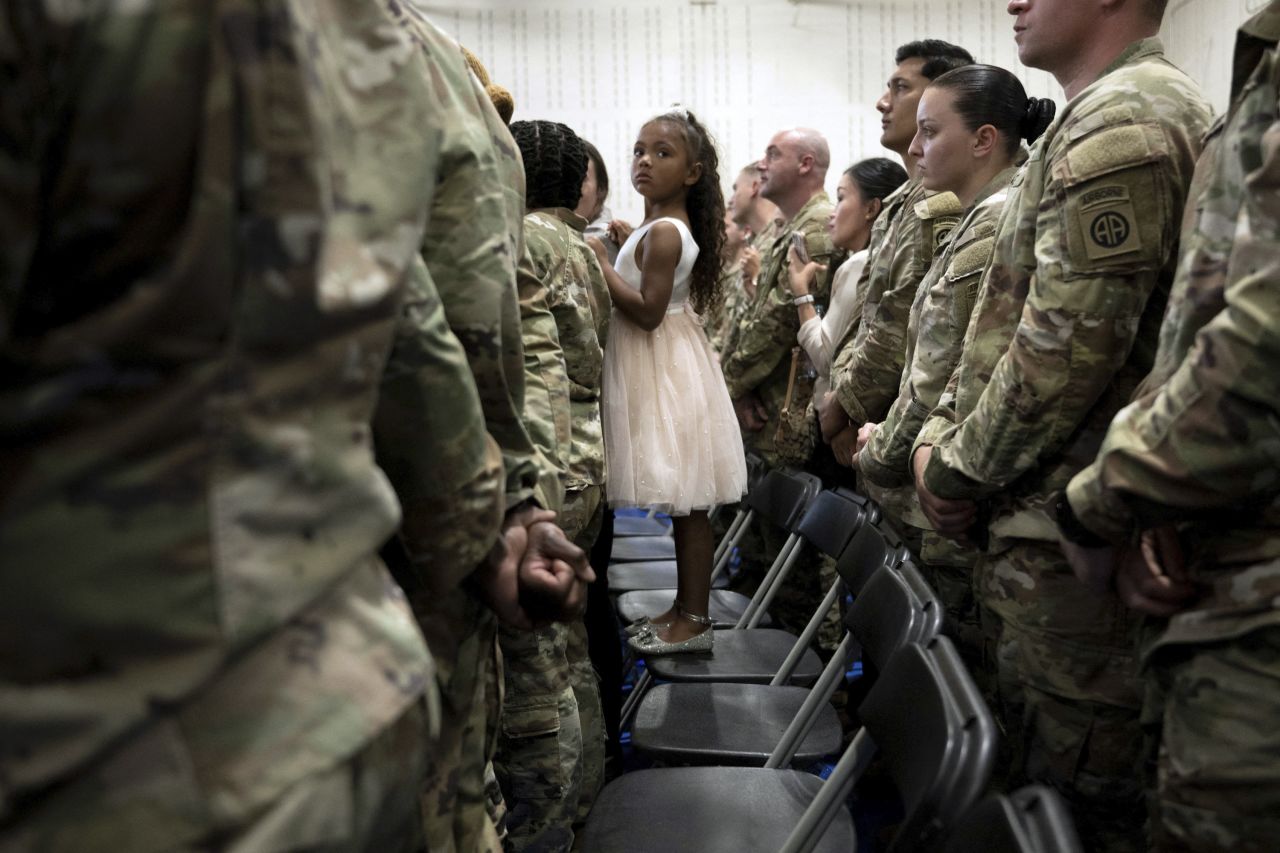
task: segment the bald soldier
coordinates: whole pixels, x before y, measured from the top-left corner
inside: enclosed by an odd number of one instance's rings
[[[1150,803],[1154,849],[1257,853],[1274,849],[1280,834],[1280,532],[1280,504],[1276,482],[1280,389],[1280,157],[1274,140],[1280,125],[1280,2],[1274,0],[1240,29],[1236,45],[1232,104],[1226,119],[1215,127],[1197,167],[1186,211],[1178,272],[1163,323],[1154,367],[1129,406],[1114,419],[1096,461],[1073,479],[1057,508],[1066,546],[1081,577],[1105,587],[1114,582],[1127,605],[1151,616],[1151,642],[1145,647],[1146,721],[1160,732],[1155,796]],[[1137,539],[1141,545],[1115,572],[1118,553]]]
[[[1007,692],[1024,702],[1023,766],[1028,777],[1054,785],[1070,799],[1086,849],[1142,849],[1139,710],[1141,693],[1135,657],[1135,622],[1113,595],[1094,593],[1075,579],[1060,549],[1052,510],[1056,495],[1096,453],[1107,424],[1151,366],[1159,323],[1176,259],[1177,223],[1210,111],[1194,82],[1169,63],[1157,38],[1164,5],[1153,0],[1016,0],[1009,5],[1021,61],[1055,74],[1069,100],[1011,185],[956,370],[954,405],[934,412],[943,426],[925,424],[912,459],[922,508],[940,534],[989,542],[975,575],[981,604],[1001,622],[997,673]]]

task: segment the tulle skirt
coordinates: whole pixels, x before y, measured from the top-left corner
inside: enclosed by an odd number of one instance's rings
[[[616,310],[612,314],[606,348],[602,386],[602,413],[607,464],[606,498],[612,507],[653,507],[675,516],[738,501],[746,491],[747,475],[739,426],[718,364],[697,316],[688,309],[667,314],[659,328],[647,333]]]

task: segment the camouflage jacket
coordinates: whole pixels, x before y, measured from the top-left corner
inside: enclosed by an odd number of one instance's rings
[[[784,405],[790,372],[792,349],[797,346],[798,318],[789,287],[787,257],[793,231],[804,232],[808,252],[812,260],[828,263],[835,252],[825,225],[833,209],[826,192],[819,191],[789,220],[772,233],[768,244],[761,242],[761,267],[755,298],[745,311],[734,347],[727,350],[722,358],[722,368],[731,398],[736,400],[751,392],[757,393],[772,418]],[[767,454],[772,451],[775,423],[771,421],[763,430],[749,435],[754,448]],[[812,395],[813,375],[798,377],[793,395],[796,400],[808,400]],[[828,282],[820,280],[813,293],[821,306],[826,304]]]
[[[721,355],[721,362],[726,358],[725,353],[732,351],[737,347],[748,315],[754,301],[747,291],[744,277],[740,276],[737,294],[733,299],[732,316],[722,337],[718,351]],[[752,244],[765,252],[772,244],[786,221],[779,218],[769,221],[752,242]],[[763,266],[756,282],[763,280]]]
[[[1125,543],[1136,529],[1176,523],[1204,594],[1189,610],[1170,620],[1165,641],[1204,641],[1235,636],[1280,620],[1280,433],[1280,217],[1280,156],[1273,141],[1280,124],[1280,2],[1273,2],[1239,31],[1233,101],[1228,115],[1217,126],[1196,170],[1183,231],[1183,254],[1162,328],[1154,367],[1131,403],[1113,421],[1096,461],[1071,481],[1067,496],[1083,524],[1117,543]]]
[[[546,287],[548,304],[555,321],[567,379],[568,404],[562,412],[568,421],[567,443],[562,445],[560,462],[566,473],[565,488],[572,491],[604,483],[605,467],[600,407],[600,392],[604,344],[611,302],[599,262],[581,237],[586,222],[565,208],[530,212],[525,218],[525,237],[534,271]]]
[[[928,488],[941,497],[988,500],[991,536],[1058,541],[1050,503],[1071,477],[1094,458],[1107,424],[1151,366],[1158,326],[1176,259],[1177,223],[1210,111],[1196,84],[1166,60],[1158,38],[1131,44],[1096,80],[1066,104],[1013,181],[965,340],[952,411],[938,413],[955,424],[942,432],[925,474]]]
[[[110,12],[101,4],[27,3],[0,6],[0,66],[6,102],[0,152],[0,413],[0,554],[0,820],[10,829],[63,791],[79,797],[76,812],[115,827],[163,826],[154,848],[195,848],[208,825],[237,826],[295,787],[349,758],[424,696],[431,661],[409,608],[375,555],[400,522],[396,495],[375,460],[370,426],[393,336],[406,329],[406,282],[415,274],[421,308],[414,321],[435,335],[427,362],[442,366],[418,400],[446,386],[464,424],[477,422],[476,396],[458,369],[462,351],[442,326],[416,255],[443,160],[442,134],[421,132],[448,121],[451,90],[436,68],[460,56],[424,56],[380,3],[173,2]],[[111,761],[117,751],[148,755],[146,799],[111,797],[141,769]],[[482,437],[457,444],[474,472],[485,447]],[[29,835],[22,845],[33,849],[88,849]],[[145,831],[119,843],[141,850]]]
[[[929,194],[918,180],[910,181],[885,200],[885,209],[877,220],[885,223],[859,283],[860,317],[837,356],[832,375],[832,387],[838,401],[855,425],[881,420],[895,398],[905,361],[907,323],[918,286],[963,210],[952,193]]]
[[[469,118],[432,127],[440,136],[445,159],[433,190],[433,202],[422,252],[441,296],[450,326],[462,343],[476,381],[488,430],[503,452],[508,508],[533,497],[539,481],[555,480],[557,473],[535,448],[525,423],[525,357],[522,340],[522,318],[515,268],[523,253],[521,224],[524,214],[524,174],[518,148],[479,82],[468,71],[469,89],[459,89],[449,99],[450,113]],[[455,43],[406,4],[388,1],[413,25],[415,35],[430,54],[459,49]]]
[[[1017,168],[1011,167],[993,178],[978,194],[975,201],[945,241],[943,249],[919,285],[907,325],[905,363],[898,394],[885,417],[859,457],[859,471],[870,481],[882,487],[906,486],[914,492],[910,463],[911,450],[921,427],[938,402],[960,358],[960,350],[977,293],[980,276],[989,259],[994,242],[994,231],[1007,195],[1006,190]],[[927,200],[917,203],[916,215],[927,214]]]
[[[732,263],[722,265],[717,284],[717,298],[705,316],[705,330],[709,341],[716,352],[722,352],[727,342],[730,330],[737,322],[736,315],[745,299],[745,292],[742,281],[742,260],[737,260]]]

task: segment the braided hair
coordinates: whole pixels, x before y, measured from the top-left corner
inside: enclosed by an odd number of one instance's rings
[[[526,210],[558,207],[572,209],[577,206],[587,167],[587,154],[582,140],[567,126],[561,123],[539,120],[514,122],[510,126],[510,130],[520,150],[526,174]]]
[[[686,210],[690,223],[690,232],[700,250],[691,271],[690,299],[695,311],[703,313],[713,305],[717,297],[721,255],[726,238],[725,205],[718,172],[718,156],[712,136],[691,112],[677,108],[654,117],[647,124],[665,122],[679,128],[686,145],[689,163],[701,163],[702,169],[699,179],[688,191],[686,198]]]

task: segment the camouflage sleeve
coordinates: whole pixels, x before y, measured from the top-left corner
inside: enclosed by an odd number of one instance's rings
[[[435,128],[441,135],[443,157],[422,252],[443,301],[449,325],[464,347],[478,390],[488,432],[502,449],[506,480],[506,501],[508,508],[531,498],[540,473],[537,453],[524,424],[524,360],[515,272],[521,241],[523,175],[514,143],[483,89],[466,68],[456,44],[434,28],[422,36],[440,43],[429,46],[441,72],[454,78],[439,86],[443,113]]]
[[[916,437],[930,413],[930,409],[910,392],[908,377],[904,371],[899,391],[888,412],[858,458],[858,470],[871,482],[886,488],[907,484],[911,478],[907,460]]]
[[[1246,180],[1243,211],[1234,228],[1234,239],[1226,264],[1223,308],[1197,332],[1191,348],[1167,383],[1152,390],[1119,413],[1111,425],[1096,461],[1073,479],[1067,490],[1072,508],[1085,526],[1115,542],[1125,541],[1132,530],[1237,509],[1247,511],[1271,501],[1280,489],[1275,473],[1280,467],[1280,324],[1280,164],[1280,122],[1273,122],[1267,134],[1272,140],[1261,165]]]
[[[411,269],[393,344],[384,372],[372,424],[377,462],[387,475],[402,505],[403,516],[399,534],[410,562],[427,588],[442,592],[454,587],[488,554],[498,532],[504,508],[504,477],[499,449],[486,432],[477,392],[462,348],[448,328],[441,303],[424,264],[420,260]]]
[[[569,383],[557,327],[550,305],[550,289],[543,283],[551,271],[537,261],[526,246],[517,269],[517,277],[524,357],[525,389],[524,422],[539,455],[539,474],[537,497],[543,507],[557,511],[561,508],[564,494],[563,479],[567,475],[571,437]]]
[[[1035,270],[1015,334],[975,407],[932,457],[925,475],[929,490],[945,498],[980,498],[996,493],[1062,447],[1088,415],[1128,357],[1136,337],[1142,312],[1177,239],[1177,215],[1186,192],[1186,177],[1170,158],[1152,155],[1163,143],[1150,137],[1160,131],[1135,123],[1111,126],[1057,152],[1046,165],[1048,183],[1042,197],[1060,201],[1042,205],[1036,215]]]
[[[748,310],[737,333],[736,344],[723,360],[722,367],[730,397],[735,400],[752,391],[766,379],[797,344],[798,316],[789,290],[786,285],[786,251],[790,244],[789,238],[785,233],[774,242],[768,258],[768,267],[762,277],[754,304]],[[806,229],[810,257],[817,262],[829,264],[834,251],[824,231],[819,235]],[[824,276],[813,294],[825,304],[829,280]]]

